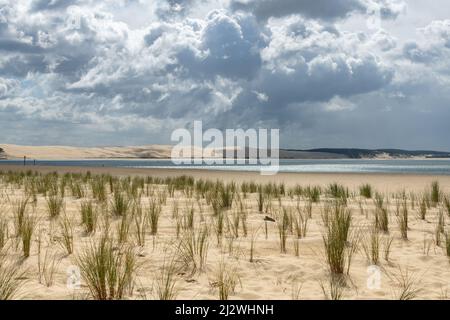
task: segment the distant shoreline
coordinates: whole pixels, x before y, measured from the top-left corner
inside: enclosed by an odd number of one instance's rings
[[[60,146],[27,146],[4,144],[0,144],[0,159],[5,158],[8,160],[22,160],[24,156],[32,160],[37,160],[48,161],[53,160],[66,161],[70,160],[74,161],[87,160],[167,160],[172,158],[172,145],[119,146],[117,147],[82,147]],[[284,160],[339,160],[350,159],[373,160],[401,160],[450,159],[450,152],[426,150],[377,149],[333,148],[323,148],[321,149],[298,150],[294,149],[280,149],[278,158]],[[197,157],[203,157],[205,151],[212,155],[215,159],[224,157],[229,150],[223,149],[205,149],[194,147],[190,152]],[[257,152],[259,150],[240,149],[241,152],[245,152],[245,157],[249,157],[250,151]],[[244,155],[238,153],[239,148],[235,147],[234,154],[234,158],[243,157]]]

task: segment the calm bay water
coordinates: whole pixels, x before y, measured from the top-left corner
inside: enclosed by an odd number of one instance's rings
[[[417,174],[446,175],[450,175],[450,159],[428,160],[371,160],[347,159],[345,160],[280,160],[280,172],[326,173],[394,173]],[[36,165],[53,166],[76,166],[99,167],[147,168],[193,169],[225,170],[242,171],[259,171],[260,166],[242,165],[213,166],[197,165],[175,165],[169,160],[147,160],[67,160],[61,161],[57,160],[37,161]],[[0,163],[23,165],[23,161],[7,160],[2,160]],[[27,162],[31,169],[33,164],[32,160]]]

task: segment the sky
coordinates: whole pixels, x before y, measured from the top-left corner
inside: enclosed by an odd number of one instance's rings
[[[0,143],[31,145],[60,145],[95,146],[169,144],[172,130],[191,127],[194,121],[203,121],[203,128],[233,129],[266,128],[280,129],[281,147],[302,149],[325,147],[389,148],[450,150],[450,18],[450,2],[445,0],[153,0],[0,0]]]

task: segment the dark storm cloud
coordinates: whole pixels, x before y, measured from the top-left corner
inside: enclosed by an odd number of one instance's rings
[[[331,1],[327,0],[233,0],[231,6],[235,10],[239,10],[252,11],[259,19],[267,19],[271,17],[280,17],[292,14],[301,14],[308,17],[324,19],[326,20],[331,19],[342,18],[354,11],[365,11],[366,8],[362,0],[335,0]]]
[[[32,12],[33,11],[50,10],[55,10],[64,9],[72,5],[76,5],[82,2],[79,0],[33,0],[30,8]]]

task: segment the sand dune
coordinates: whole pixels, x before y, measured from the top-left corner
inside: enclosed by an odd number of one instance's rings
[[[3,154],[0,150],[0,159],[6,157],[9,159],[21,159],[25,156],[30,159],[43,160],[63,160],[86,159],[167,159],[171,157],[171,153],[173,146],[169,145],[122,146],[110,147],[83,147],[61,146],[28,146],[5,144],[0,144],[0,149],[4,150]],[[285,150],[281,149],[278,156],[282,159],[337,159],[348,158],[347,156],[323,152],[316,152]],[[220,157],[225,154],[225,149],[211,149],[205,148],[203,155],[208,158],[213,157]],[[199,148],[194,148],[193,154],[201,157],[201,152]]]
[[[354,175],[283,174],[258,180],[258,174],[227,172],[121,169],[117,168],[61,168],[36,166],[36,170],[42,173],[57,171],[61,173],[74,172],[110,173],[119,177],[134,176],[172,177],[182,174],[195,175],[195,178],[240,182],[247,181],[286,183],[287,189],[299,183],[305,186],[311,184],[322,186],[324,190],[317,203],[310,203],[307,196],[293,197],[282,195],[278,198],[266,197],[264,215],[258,209],[258,193],[237,193],[231,209],[223,210],[226,222],[223,235],[219,236],[215,227],[218,220],[206,198],[179,190],[170,195],[166,185],[145,185],[137,199],[147,211],[152,199],[162,199],[158,231],[156,235],[145,232],[146,244],[137,245],[135,224],[130,227],[127,244],[133,247],[138,265],[134,290],[127,295],[125,299],[158,299],[157,279],[168,259],[177,253],[178,244],[185,237],[177,235],[177,225],[181,226],[191,209],[195,211],[194,221],[197,232],[205,225],[210,226],[209,243],[204,267],[200,272],[177,271],[175,278],[176,299],[215,299],[219,298],[217,284],[218,271],[223,263],[239,277],[239,281],[229,298],[266,300],[275,299],[324,299],[328,295],[330,276],[326,259],[323,236],[325,232],[323,214],[326,203],[334,199],[325,191],[328,183],[338,181],[350,189],[347,206],[352,214],[352,231],[361,238],[352,245],[357,249],[352,258],[345,285],[340,286],[344,299],[399,299],[406,283],[413,297],[419,299],[448,299],[450,269],[446,249],[445,234],[439,234],[443,238],[437,243],[436,232],[440,215],[445,214],[442,227],[447,231],[450,225],[443,203],[428,207],[425,220],[419,217],[420,203],[425,191],[429,193],[431,181],[439,180],[443,201],[450,191],[450,177],[441,177],[402,175]],[[12,244],[7,254],[10,259],[21,258],[20,268],[26,271],[17,298],[32,299],[83,299],[90,298],[86,281],[82,280],[79,288],[67,287],[69,270],[77,265],[77,259],[89,244],[96,242],[103,235],[106,218],[110,216],[111,232],[115,236],[123,219],[112,216],[113,194],[108,191],[104,207],[98,206],[99,222],[94,233],[86,235],[80,214],[81,202],[95,201],[90,182],[82,186],[85,193],[81,200],[73,196],[69,182],[63,198],[64,211],[59,218],[50,219],[47,198],[42,194],[36,194],[35,202],[29,204],[28,213],[36,218],[38,223],[28,258],[22,259],[21,245],[14,246],[14,237],[9,238]],[[372,243],[368,235],[375,222],[376,201],[359,196],[358,186],[362,183],[371,183],[375,190],[384,193],[389,220],[389,233],[378,233],[380,247],[376,249],[379,255],[376,269],[380,277],[374,286],[370,281],[374,265],[369,259],[364,248]],[[263,217],[267,214],[280,221],[283,208],[295,218],[299,207],[304,215],[311,204],[306,234],[300,238],[293,231],[288,234],[286,252],[280,252],[279,224],[270,222],[265,235]],[[0,199],[3,215],[13,231],[14,204],[25,197],[24,189],[7,182],[0,173],[0,186],[5,194]],[[406,206],[409,213],[408,241],[401,237],[397,213],[400,195],[397,190],[406,190]],[[61,243],[62,235],[61,222],[64,216],[72,221],[74,252],[68,255]],[[47,253],[56,260],[52,283],[40,278],[39,259]],[[235,236],[231,222],[237,214],[245,216],[245,230],[242,221]],[[0,165],[0,170],[26,170],[24,166]],[[38,244],[41,236],[43,240],[41,253]],[[389,255],[385,252],[389,240]],[[251,249],[254,257],[250,262]],[[116,187],[127,181],[123,179]],[[254,236],[253,250],[251,243]]]
[[[4,144],[0,144],[0,148],[3,149],[8,159],[20,159],[26,156],[31,159],[44,160],[57,160],[86,159],[102,159],[125,158],[169,158],[172,147],[167,145],[152,145],[144,146],[122,147],[80,147],[58,146],[25,146]]]

